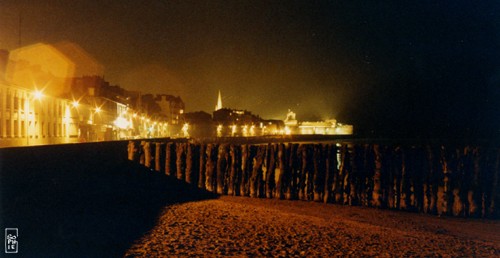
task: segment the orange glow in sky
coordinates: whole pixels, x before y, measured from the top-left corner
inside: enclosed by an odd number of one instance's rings
[[[70,92],[70,85],[75,69],[75,64],[55,48],[46,44],[39,43],[33,45],[17,49],[11,51],[9,63],[7,64],[6,79],[18,86],[30,89],[35,88],[44,88],[44,92],[49,95],[58,96]]]

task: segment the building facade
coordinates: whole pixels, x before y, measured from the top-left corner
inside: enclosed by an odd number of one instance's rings
[[[65,99],[55,98],[42,95],[42,93],[8,85],[5,83],[0,83],[0,147],[33,145],[56,144],[78,142],[79,132],[77,122],[73,119],[76,115],[71,108],[71,102]]]
[[[161,109],[160,113],[166,120],[166,121],[172,125],[176,125],[181,123],[181,117],[184,112],[185,108],[185,104],[179,96],[176,97],[172,95],[160,94],[155,97],[154,101],[158,104]]]

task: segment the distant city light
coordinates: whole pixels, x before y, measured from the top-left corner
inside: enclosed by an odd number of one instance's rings
[[[242,130],[243,136],[247,136],[248,132],[248,126],[246,125],[244,125]]]
[[[286,135],[290,135],[291,133],[291,131],[289,127],[287,126],[285,126],[284,132]]]
[[[236,132],[236,128],[237,129],[236,125],[232,125],[231,128],[231,134],[233,137]]]
[[[186,137],[189,136],[188,130],[189,128],[189,124],[187,123],[185,123],[182,128],[183,135]]]
[[[114,121],[114,125],[121,129],[126,129],[129,125],[129,121],[126,119],[122,117],[119,117]]]
[[[221,137],[222,135],[223,124],[222,126],[221,124],[217,126],[217,137]]]
[[[96,113],[100,113],[101,112],[101,108],[100,107],[96,107],[95,110]]]
[[[44,96],[42,91],[36,90],[35,90],[33,94],[34,95],[34,99],[39,100]]]
[[[72,104],[73,107],[76,108],[79,106],[79,102],[77,101],[73,101]]]

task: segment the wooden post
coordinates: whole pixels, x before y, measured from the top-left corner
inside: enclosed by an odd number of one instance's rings
[[[350,161],[351,165],[351,169],[349,172],[349,182],[348,180],[349,188],[349,200],[348,204],[352,206],[358,205],[359,203],[359,197],[358,193],[359,189],[358,184],[359,186],[359,173],[361,161],[360,160],[362,157],[359,146],[355,144],[352,148],[352,155]]]
[[[482,172],[480,175],[480,182],[481,194],[482,198],[481,215],[485,218],[490,218],[494,214],[491,209],[493,201],[494,203],[495,192],[493,191],[496,177],[495,173],[496,165],[496,151],[489,146],[481,146],[482,150],[483,162],[483,167]]]
[[[257,181],[257,197],[262,198],[266,197],[265,196],[265,185],[263,169],[264,163],[266,159],[270,146],[268,145],[259,146],[262,148],[263,154],[262,159],[262,163],[259,170],[256,171],[258,171],[257,176],[258,174]]]
[[[474,166],[473,170],[473,174],[471,182],[471,186],[469,189],[468,197],[469,203],[469,213],[471,217],[477,218],[481,216],[481,204],[482,200],[481,199],[479,179],[482,172],[482,159],[481,155],[482,153],[480,148],[476,147],[473,151],[473,162]]]
[[[206,150],[207,157],[206,160],[206,180],[205,185],[207,190],[211,192],[215,192],[216,188],[215,171],[217,154],[216,152],[217,148],[218,147],[211,144],[208,144]]]
[[[144,165],[145,165],[145,150],[144,146],[146,142],[145,141],[141,141],[139,148],[139,164]]]
[[[190,184],[193,183],[194,183],[193,180],[193,148],[194,146],[192,144],[188,143],[185,144],[186,152],[186,158],[185,181]]]
[[[285,146],[282,142],[281,144],[278,144],[277,162],[278,166],[275,170],[276,178],[277,178],[275,188],[275,197],[280,199],[284,199],[285,197],[285,193],[287,184],[288,176],[288,170],[286,166],[286,150]]]
[[[428,156],[429,176],[430,182],[428,192],[430,196],[429,203],[429,214],[438,214],[438,195],[441,182],[441,175],[439,167],[439,161],[438,152],[435,148],[429,147],[428,150]]]
[[[360,174],[360,184],[362,188],[361,195],[362,205],[370,207],[372,206],[373,194],[375,167],[375,154],[373,150],[373,146],[370,144],[365,144],[363,148],[363,168]]]
[[[227,195],[231,196],[235,195],[235,186],[236,170],[234,166],[235,153],[235,149],[233,144],[232,143],[229,147],[229,159],[228,161],[229,167],[228,186]]]
[[[401,161],[400,166],[401,164],[400,171],[401,175],[399,189],[400,189],[399,194],[399,205],[400,203],[399,209],[406,210],[408,210],[410,206],[409,179],[408,175],[407,166],[406,167],[407,162],[406,157],[407,159],[407,150],[403,147],[401,147]]]
[[[412,195],[411,190],[411,184],[410,180],[412,171],[411,161],[410,161],[412,157],[411,148],[404,148],[402,154],[402,163],[401,174],[402,172],[401,181],[401,203],[400,208],[404,210],[410,210],[412,209],[411,202]]]
[[[249,163],[249,149],[248,145],[242,145],[241,154],[241,170],[240,191],[240,196],[248,196],[249,194],[249,175],[248,171]]]
[[[401,192],[402,178],[404,166],[403,161],[403,155],[401,147],[397,146],[399,147],[395,147],[393,157],[393,195],[393,203],[392,208],[399,209],[401,208]]]
[[[467,200],[466,195],[464,190],[467,186],[465,165],[467,151],[467,147],[462,149],[458,148],[455,151],[455,162],[453,170],[454,170],[451,187],[452,201],[451,209],[451,213],[454,216],[466,216],[465,207],[465,203]]]
[[[240,167],[240,146],[238,145],[231,145],[230,148],[230,172],[228,190],[228,195],[239,195],[240,193],[239,184],[241,172],[239,169]]]
[[[176,159],[177,175],[177,179],[181,180],[185,180],[186,156],[185,149],[185,145],[187,144],[181,143],[177,143],[176,146]]]
[[[500,201],[500,192],[499,188],[500,182],[500,149],[496,149],[496,154],[494,157],[495,162],[494,163],[494,169],[493,173],[494,173],[492,185],[491,196],[491,202],[489,208],[489,216],[492,218],[496,219],[500,218],[500,207],[499,209]]]
[[[323,203],[329,203],[334,201],[334,194],[335,186],[334,188],[335,180],[335,176],[337,168],[337,156],[336,158],[337,150],[335,144],[327,144],[325,148],[326,153],[325,170],[325,177],[324,194]]]
[[[275,144],[268,144],[267,147],[268,150],[263,163],[263,175],[265,179],[265,194],[267,198],[273,198],[275,187],[276,155],[276,149],[277,145]]]
[[[325,168],[324,163],[323,146],[320,144],[312,145],[313,151],[313,201],[319,202],[323,200],[324,187],[325,183],[324,182],[325,173],[324,168]]]
[[[176,176],[176,167],[174,162],[175,158],[175,144],[171,142],[168,142],[166,145],[165,158],[165,174],[168,176]]]
[[[347,145],[344,144],[341,148],[340,153],[340,159],[341,161],[338,180],[336,180],[335,202],[341,204],[347,204],[349,199],[348,190],[349,190],[349,186],[348,182],[349,178],[350,163],[349,159],[350,159]]]
[[[136,152],[135,146],[135,142],[133,141],[129,141],[128,146],[128,160],[133,161],[134,161],[135,152]]]
[[[388,145],[381,145],[379,149],[382,155],[381,164],[382,164],[380,181],[381,185],[382,197],[381,202],[382,200],[381,206],[382,208],[386,208],[388,207],[389,197],[390,181],[391,171],[390,173],[391,166],[390,161],[391,151]]]
[[[160,142],[156,142],[155,145],[155,171],[157,171],[157,172],[161,171],[161,165],[160,161],[161,153],[161,144]]]
[[[307,145],[301,144],[298,149],[298,154],[300,161],[300,166],[301,166],[299,175],[298,176],[298,185],[299,189],[298,196],[300,200],[307,200]]]
[[[133,161],[139,163],[140,163],[141,159],[141,155],[143,154],[142,146],[140,142],[134,141],[133,142],[134,148],[134,152]]]
[[[206,175],[205,170],[206,172],[206,167],[207,157],[206,159],[207,154],[206,153],[207,149],[206,144],[200,144],[199,157],[199,168],[198,187],[201,189],[206,189],[206,183],[205,185],[206,179]]]
[[[227,146],[225,144],[221,144],[218,149],[217,170],[217,176],[216,174],[217,182],[217,193],[219,194],[223,194],[227,193],[226,184],[227,162],[226,150]]]
[[[192,145],[191,143],[191,167],[189,171],[191,172],[191,183],[194,185],[198,186],[199,182],[199,178],[200,174],[199,175],[200,167],[200,152],[201,144],[197,143],[193,143]]]
[[[439,187],[438,194],[438,213],[441,214],[446,215],[450,214],[450,206],[451,208],[450,201],[450,174],[451,172],[448,166],[448,161],[446,152],[447,152],[446,148],[442,145],[440,155],[440,160],[442,176],[442,186]]]
[[[415,200],[414,206],[417,212],[423,212],[423,206],[424,198],[423,185],[425,166],[424,167],[425,159],[425,152],[424,147],[420,146],[416,148],[416,153],[414,161],[414,168],[412,176],[413,185],[413,189]]]
[[[289,145],[288,158],[288,165],[290,173],[290,181],[288,190],[286,195],[286,199],[288,200],[297,199],[298,197],[298,176],[300,173],[300,167],[298,158],[297,154],[298,148],[298,144],[294,144],[290,143]]]
[[[376,207],[377,208],[383,208],[382,193],[382,183],[381,185],[382,177],[382,161],[383,157],[380,148],[381,147],[377,144],[373,146],[373,150],[375,155],[375,170],[373,180],[374,185],[373,189],[372,200],[372,206]]]
[[[405,157],[405,172],[407,183],[406,192],[405,197],[406,195],[407,210],[416,211],[423,211],[422,201],[423,202],[422,180],[423,176],[420,171],[424,170],[423,169],[422,162],[422,152],[420,147],[416,146],[413,146],[407,150]]]
[[[263,163],[266,152],[266,146],[259,146],[257,149],[257,153],[255,157],[253,159],[253,167],[251,176],[250,181],[250,197],[261,197],[261,193],[260,192],[261,188],[262,174],[262,163]],[[255,146],[251,146],[250,148],[254,147]]]
[[[150,168],[151,168],[151,149],[150,142],[146,141],[143,146],[144,150],[144,163],[145,167]]]

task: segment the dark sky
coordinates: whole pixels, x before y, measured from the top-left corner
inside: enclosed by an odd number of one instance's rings
[[[216,103],[217,91],[221,89],[224,106],[249,110],[266,118],[283,119],[289,108],[296,112],[299,120],[335,118],[342,122],[354,124],[357,132],[364,134],[414,136],[467,136],[476,137],[500,135],[500,3],[493,1],[409,1],[294,1],[95,1],[86,0],[66,1],[20,1],[0,0],[0,48],[11,50],[19,47],[19,16],[21,12],[21,44],[27,45],[39,42],[53,43],[71,41],[81,46],[104,66],[106,80],[130,90],[181,95],[188,111],[212,111]]]

